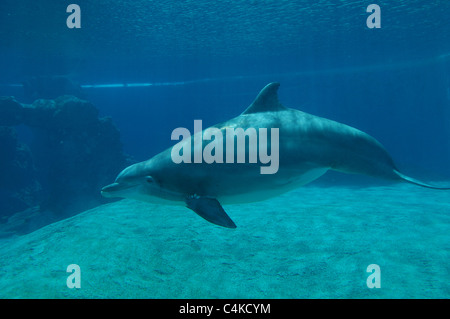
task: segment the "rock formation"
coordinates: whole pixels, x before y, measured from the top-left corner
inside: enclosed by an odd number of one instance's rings
[[[4,224],[11,220],[11,216],[28,210],[33,212],[33,218],[47,220],[50,215],[61,219],[105,202],[105,199],[100,196],[101,187],[113,180],[119,171],[129,164],[123,151],[119,132],[109,117],[99,118],[98,111],[91,103],[72,96],[62,96],[52,100],[38,99],[29,105],[21,104],[11,97],[0,98],[0,170],[0,224]],[[18,140],[14,130],[16,125],[27,125],[33,133],[33,140],[28,146]],[[39,213],[30,208],[39,206]],[[15,230],[30,229],[29,225]]]

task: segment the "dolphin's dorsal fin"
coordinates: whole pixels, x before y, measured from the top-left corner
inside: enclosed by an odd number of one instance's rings
[[[283,105],[279,102],[277,92],[280,85],[279,83],[274,82],[270,83],[264,87],[253,102],[242,114],[248,114],[262,112],[278,111],[286,109]]]

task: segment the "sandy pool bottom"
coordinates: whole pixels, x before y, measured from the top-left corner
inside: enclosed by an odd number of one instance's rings
[[[250,204],[224,206],[227,212],[237,225],[238,229],[226,229],[208,223],[184,207],[160,206],[127,200],[104,205],[42,228],[30,234],[0,241],[0,298],[450,298],[450,192],[429,190],[409,185],[394,185],[361,188],[308,186],[263,202]],[[68,289],[66,280],[70,274],[66,270],[69,264],[79,264],[81,288]],[[367,283],[369,264],[379,264],[381,288],[368,288]]]

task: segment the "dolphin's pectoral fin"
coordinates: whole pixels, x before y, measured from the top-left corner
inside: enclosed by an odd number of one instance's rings
[[[217,199],[209,197],[202,197],[194,195],[186,198],[186,203],[188,208],[192,210],[200,216],[206,220],[217,225],[229,228],[236,228],[235,224],[227,214]]]

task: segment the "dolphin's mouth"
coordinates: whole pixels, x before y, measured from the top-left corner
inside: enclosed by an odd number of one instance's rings
[[[121,191],[138,186],[135,184],[123,184],[115,182],[102,188],[101,192],[102,196],[107,197],[117,197],[121,195],[117,194],[120,190]]]

